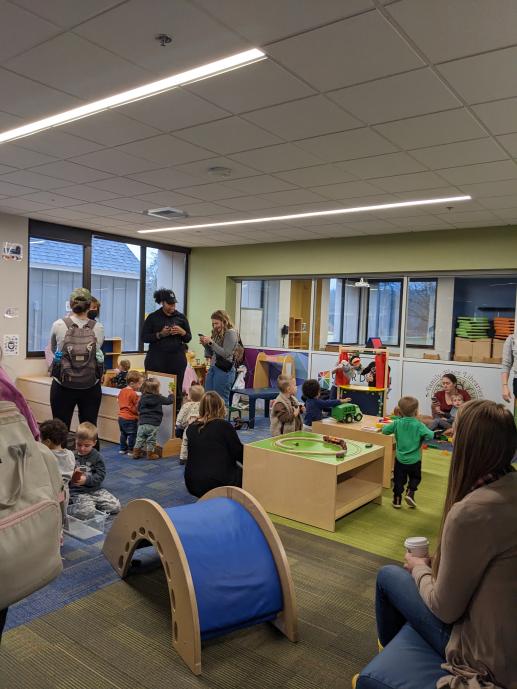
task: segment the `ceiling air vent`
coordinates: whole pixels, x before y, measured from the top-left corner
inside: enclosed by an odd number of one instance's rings
[[[165,220],[169,220],[179,218],[187,218],[189,214],[184,211],[170,207],[160,208],[150,209],[143,211],[145,215]]]

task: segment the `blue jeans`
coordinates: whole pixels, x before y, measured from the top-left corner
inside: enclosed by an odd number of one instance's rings
[[[377,576],[375,605],[378,636],[381,646],[386,646],[397,634],[406,622],[441,656],[445,658],[445,649],[451,633],[451,626],[442,622],[431,612],[422,598],[410,573],[397,565],[387,565],[380,570]]]
[[[132,451],[134,448],[138,426],[137,420],[129,420],[119,417],[118,420],[120,431],[120,451]]]
[[[222,398],[226,407],[229,407],[229,395],[235,380],[236,375],[234,366],[229,372],[223,371],[213,364],[212,364],[207,373],[205,381],[205,391],[216,391]]]

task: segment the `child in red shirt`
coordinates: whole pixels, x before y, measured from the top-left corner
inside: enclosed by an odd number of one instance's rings
[[[127,387],[123,388],[118,395],[119,415],[118,420],[120,431],[120,447],[119,454],[125,455],[133,452],[138,426],[138,408],[139,396],[136,392],[141,388],[143,381],[143,374],[138,371],[130,370],[127,375]]]

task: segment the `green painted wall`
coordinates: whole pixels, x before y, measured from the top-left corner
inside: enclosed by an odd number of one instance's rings
[[[391,273],[480,270],[517,270],[517,225],[508,227],[481,228],[335,239],[210,248],[193,248],[190,258],[188,296],[188,314],[193,333],[209,331],[211,312],[218,308],[225,308],[233,315],[235,310],[235,289],[232,277],[329,275]]]

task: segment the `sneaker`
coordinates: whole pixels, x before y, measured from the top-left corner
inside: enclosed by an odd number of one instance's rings
[[[412,508],[416,508],[417,506],[416,502],[414,498],[414,491],[410,491],[408,490],[405,496],[405,500],[409,507]]]
[[[125,450],[119,450],[118,454],[123,455],[125,455],[129,453]]]
[[[392,506],[397,509],[400,509],[402,505],[402,501],[401,496],[394,496],[392,503]]]

